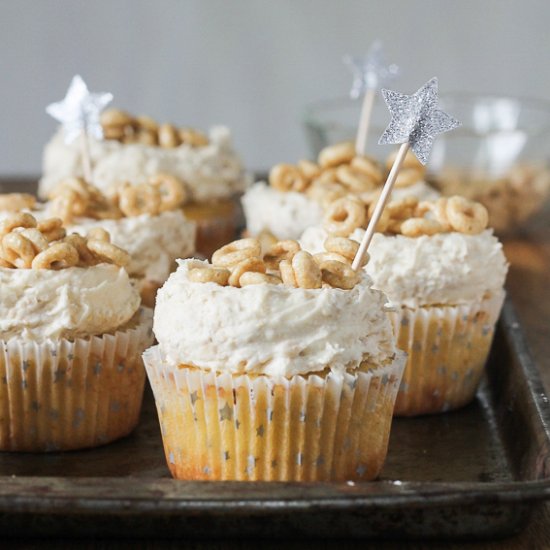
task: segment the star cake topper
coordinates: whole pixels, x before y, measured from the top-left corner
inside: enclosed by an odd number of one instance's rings
[[[438,108],[438,79],[434,77],[422,86],[418,91],[411,95],[407,95],[383,88],[381,92],[391,114],[391,121],[380,138],[378,144],[400,144],[408,142],[412,150],[420,162],[425,165],[429,159],[435,136],[442,133],[452,130],[462,124],[455,118]]]
[[[61,123],[65,132],[65,143],[73,143],[83,132],[97,139],[104,138],[99,116],[102,110],[112,101],[113,97],[112,93],[91,93],[80,75],[74,75],[64,100],[47,105],[46,112]]]
[[[354,99],[358,98],[369,90],[377,90],[399,74],[399,67],[394,64],[386,65],[384,58],[382,45],[381,41],[376,40],[371,46],[366,55],[362,57],[348,55],[344,56],[343,61],[350,69],[353,75],[353,81],[350,96]]]

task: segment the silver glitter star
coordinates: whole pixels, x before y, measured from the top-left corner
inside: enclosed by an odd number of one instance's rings
[[[70,143],[79,137],[83,131],[98,139],[102,139],[103,133],[99,118],[101,112],[112,100],[114,96],[110,93],[90,93],[83,79],[77,74],[72,80],[69,88],[65,97],[62,101],[50,104],[46,107],[46,112],[62,124],[65,132],[65,142]]]
[[[381,91],[392,117],[388,126],[379,140],[379,144],[396,144],[409,143],[411,148],[420,162],[425,165],[429,157],[435,136],[458,127],[462,123],[438,108],[438,80],[435,76],[425,84],[416,92],[412,96],[385,89]]]
[[[390,80],[398,75],[399,69],[397,65],[393,64],[385,66],[382,44],[378,39],[371,46],[365,57],[361,57],[348,55],[344,56],[343,61],[350,69],[353,75],[353,81],[350,95],[354,100],[366,93],[367,90],[376,90],[382,87]]]

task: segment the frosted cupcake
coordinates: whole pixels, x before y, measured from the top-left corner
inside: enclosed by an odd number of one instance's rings
[[[270,171],[269,182],[258,182],[245,193],[242,199],[248,234],[255,236],[267,231],[280,239],[298,239],[307,228],[321,224],[325,209],[337,198],[352,195],[359,197],[369,205],[378,197],[379,192],[393,161],[391,156],[385,169],[376,160],[365,156],[356,156],[354,146],[351,142],[328,146],[320,152],[317,163],[303,160],[296,165],[286,164],[278,164]],[[406,158],[404,166],[398,177],[393,195],[395,200],[411,195],[421,200],[436,199],[440,194],[424,182],[425,169],[411,152]]]
[[[413,415],[442,412],[463,406],[472,400],[481,378],[504,297],[503,287],[508,266],[500,243],[487,227],[488,213],[482,205],[459,197],[418,203],[411,199],[390,204],[387,210],[385,233],[375,233],[369,249],[370,259],[365,269],[372,278],[374,286],[386,294],[394,308],[389,314],[395,329],[398,347],[408,353],[409,358],[397,400],[395,412],[399,415]],[[325,227],[309,228],[302,237],[301,245],[311,252],[319,252],[328,236],[335,232],[360,242],[365,230],[350,223],[350,216],[339,221],[334,217],[325,220]]]
[[[180,208],[185,198],[185,190],[180,181],[167,174],[160,174],[148,183],[135,186],[127,184],[116,187],[108,197],[79,178],[69,178],[59,183],[50,194],[51,201],[46,205],[46,211],[51,215],[60,217],[69,230],[85,236],[100,230],[107,230],[113,243],[129,252],[130,261],[126,268],[129,274],[137,283],[144,305],[153,307],[156,292],[175,268],[175,259],[191,256],[195,251],[196,224],[185,217]]]
[[[405,360],[394,346],[391,326],[382,308],[386,297],[371,288],[369,276],[354,273],[346,264],[333,261],[320,265],[294,242],[277,243],[263,258],[258,240],[246,239],[229,244],[213,255],[214,264],[185,259],[159,292],[153,325],[158,344],[143,355],[155,396],[167,461],[173,476],[179,479],[234,480],[319,480],[372,479],[380,473],[386,454],[394,402]]]
[[[104,240],[85,239],[77,235],[66,235],[59,220],[51,219],[38,222],[30,214],[22,213],[0,221],[0,408],[0,451],[53,451],[78,449],[105,444],[129,434],[138,422],[145,376],[140,353],[152,342],[150,310],[139,309],[140,299],[122,265],[130,260],[126,252]]]
[[[238,216],[238,206],[235,197],[244,191],[249,181],[240,159],[234,150],[229,130],[222,126],[213,127],[208,136],[190,128],[178,128],[169,124],[160,125],[148,117],[134,117],[122,111],[112,109],[103,112],[101,116],[105,141],[90,140],[90,152],[93,169],[92,181],[104,194],[121,181],[128,181],[134,184],[144,184],[161,172],[181,179],[186,189],[186,200],[183,206],[184,214],[198,224],[197,250],[208,257],[214,249],[234,238]],[[43,198],[47,197],[60,180],[71,176],[83,177],[81,151],[77,143],[67,145],[64,141],[63,130],[59,130],[45,148],[43,162],[43,175],[39,187],[39,195]]]

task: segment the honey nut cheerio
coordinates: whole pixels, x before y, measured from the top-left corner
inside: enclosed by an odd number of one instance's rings
[[[364,270],[372,277],[374,287],[385,292],[392,303],[412,308],[445,304],[454,305],[483,299],[485,296],[501,292],[508,266],[501,244],[486,226],[486,212],[460,197],[458,201],[443,199],[436,201],[419,203],[413,208],[413,201],[409,200],[392,208],[387,207],[398,232],[375,233],[369,248],[370,259]],[[306,229],[300,240],[301,247],[315,255],[324,253],[323,249],[333,238],[322,225]],[[359,244],[365,232],[364,228],[358,227],[346,237]]]
[[[209,143],[208,137],[200,131],[190,128],[178,128],[168,123],[160,124],[147,115],[134,116],[124,111],[112,108],[104,111],[101,115],[100,119],[106,139],[116,140],[125,143],[142,143],[148,145],[170,148],[177,147],[182,144],[186,144],[192,147],[203,147]]]
[[[269,185],[263,182],[258,182],[249,189],[241,199],[247,223],[247,228],[251,235],[257,235],[266,229],[281,239],[297,239],[307,227],[319,224],[333,206],[334,202],[346,198],[356,198],[368,205],[375,201],[385,180],[388,170],[374,159],[367,156],[357,156],[352,143],[341,143],[327,147],[320,152],[317,162],[301,160],[295,165],[286,163],[276,164],[269,173]],[[394,198],[415,197],[419,200],[431,200],[439,197],[439,193],[424,181],[425,169],[413,156],[408,156],[393,193]]]
[[[479,234],[487,228],[488,220],[488,214],[486,208],[480,204],[458,196],[447,198],[440,198],[434,201],[425,201],[419,202],[416,197],[406,197],[397,201],[393,200],[385,207],[376,229],[379,233],[400,234],[410,237],[416,237],[448,232],[458,232],[471,235]],[[357,229],[365,229],[373,213],[376,203],[366,204],[356,197],[349,196],[338,199],[332,203],[325,213],[323,225],[327,233],[336,236],[349,236]]]
[[[59,220],[44,220],[38,223],[32,215],[22,213],[0,221],[0,334],[4,340],[17,336],[35,340],[67,338],[100,334],[114,330],[131,319],[138,309],[140,302],[139,294],[131,283],[126,271],[122,266],[128,264],[129,258],[126,252],[110,243],[107,234],[97,234],[95,238],[86,239],[76,234],[65,235]]]
[[[260,258],[250,257],[228,269],[197,260],[178,260],[179,267],[159,291],[155,310],[154,331],[164,358],[174,365],[191,365],[203,369],[236,374],[253,373],[287,377],[330,369],[337,372],[353,371],[365,359],[381,365],[395,354],[392,331],[383,309],[386,297],[370,288],[370,280],[364,272],[359,273],[352,288],[345,290],[323,283],[321,288],[315,288],[321,269],[307,253],[298,250],[291,260],[281,260],[281,264],[289,262],[298,280],[307,287],[296,288],[281,281],[280,276],[262,266]],[[230,285],[229,278],[237,272],[240,288]],[[244,263],[254,271],[245,271]],[[201,312],[197,315],[189,315],[189,311]],[[344,264],[338,263],[337,273]]]
[[[17,212],[25,210],[33,210],[36,204],[36,199],[33,195],[25,193],[8,193],[4,194],[0,194],[0,212]]]
[[[284,285],[288,287],[306,289],[336,288],[350,290],[359,282],[360,278],[350,266],[358,249],[358,244],[344,237],[327,239],[325,253],[313,256],[302,249],[297,241],[290,240],[274,242],[267,250],[263,250],[259,238],[244,238],[228,244],[215,252],[212,257],[212,264],[199,264],[189,270],[188,277],[190,281],[200,283],[214,283],[220,286],[240,287],[258,284]]]
[[[73,267],[87,267],[104,263],[113,264],[119,267],[127,266],[131,258],[127,252],[111,243],[107,232],[102,233],[99,239],[93,239],[94,235],[87,239],[74,234],[66,235],[66,231],[62,226],[61,220],[54,218],[38,221],[29,213],[19,213],[4,219],[0,221],[0,257],[2,268],[17,269],[41,269],[58,270]]]
[[[157,173],[146,183],[135,185],[126,182],[122,182],[113,187],[109,195],[103,193],[96,187],[85,182],[84,178],[74,177],[66,178],[58,183],[49,195],[50,202],[47,209],[51,215],[62,219],[65,224],[71,224],[75,218],[82,217],[101,220],[106,219],[119,219],[123,217],[132,217],[148,214],[152,216],[158,215],[162,212],[176,210],[180,208],[185,202],[187,195],[184,184],[177,178],[167,173]]]

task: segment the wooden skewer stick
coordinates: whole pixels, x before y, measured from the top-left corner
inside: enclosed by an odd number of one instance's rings
[[[376,205],[375,209],[367,227],[365,234],[352,264],[352,268],[356,271],[360,269],[375,231],[376,227],[388,200],[406,155],[409,149],[409,143],[407,142],[401,145],[395,160]]]
[[[92,168],[91,159],[88,136],[86,131],[83,129],[80,139],[82,160],[83,166],[83,171],[85,182],[92,185]]]
[[[361,156],[365,154],[370,120],[376,94],[376,90],[373,88],[367,90],[364,96],[361,111],[358,130],[356,137],[355,146],[356,154]]]

